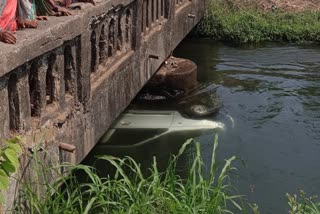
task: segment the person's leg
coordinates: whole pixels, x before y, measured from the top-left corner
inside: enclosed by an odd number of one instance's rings
[[[12,44],[16,43],[16,38],[14,34],[14,33],[17,29],[16,16],[17,4],[17,0],[1,0],[0,7],[0,41],[3,42],[7,43]]]

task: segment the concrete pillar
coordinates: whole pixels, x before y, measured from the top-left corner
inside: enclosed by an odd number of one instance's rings
[[[78,81],[77,87],[78,85],[78,96],[80,101],[84,106],[85,111],[86,113],[88,107],[90,96],[91,90],[90,73],[91,75],[90,67],[90,63],[88,63],[87,59],[91,59],[91,46],[90,48],[91,42],[90,44],[91,31],[88,30],[82,34],[81,37],[79,44],[81,52],[77,58],[79,65],[78,73],[77,77]]]
[[[108,61],[112,60],[115,56],[116,52],[116,42],[117,36],[116,38],[117,32],[117,27],[116,17],[112,16],[112,17],[109,21],[107,26],[105,26],[108,30],[108,47],[106,51],[107,51],[108,57]]]
[[[46,104],[47,106],[46,93],[46,77],[48,70],[48,57],[46,54],[39,59],[37,66],[38,66],[37,69],[38,75],[37,81],[39,85],[39,101],[40,115],[38,116],[42,116],[45,110]],[[32,70],[31,72],[33,72]]]
[[[142,13],[141,12],[142,16],[141,31],[144,35],[146,33],[147,23],[147,0],[143,0]]]
[[[64,79],[63,75],[64,67],[64,60],[63,53],[60,49],[50,54],[49,60],[49,65],[48,70],[46,76],[46,85],[47,105],[55,103],[55,104],[62,105],[64,102]]]
[[[99,38],[96,39],[96,43],[98,43],[96,46],[97,49],[99,49],[99,55],[96,57],[100,59],[98,60],[94,60],[97,61],[93,63],[100,64],[106,63],[106,62],[108,59],[108,24],[105,24],[101,26],[100,34]],[[96,70],[97,68],[93,69]],[[94,42],[93,40],[92,42]],[[94,67],[96,67],[95,65]]]
[[[75,41],[69,42],[64,45],[64,68],[62,72],[63,73],[65,96],[64,95],[65,102],[66,100],[65,105],[72,105],[71,101],[72,103],[77,98],[76,91],[77,86],[76,77],[76,53],[77,55],[76,48],[76,38]]]
[[[1,78],[0,81],[0,99],[2,104],[0,106],[0,139],[1,141],[8,136],[9,132],[9,109],[8,100],[7,81],[6,82],[5,78]],[[0,146],[2,143],[3,142],[0,142]]]
[[[156,8],[156,20],[159,20],[161,16],[161,0],[156,0],[156,6],[155,4]]]
[[[19,116],[20,116],[19,120],[21,121],[20,124],[21,125],[20,130],[28,131],[31,127],[31,108],[29,87],[29,83],[28,72],[26,72],[26,66],[22,66],[20,70],[21,73],[20,73],[18,77],[18,81],[17,85],[18,89],[19,110],[20,110]]]
[[[12,131],[20,132],[21,131],[28,131],[31,126],[31,105],[30,100],[29,85],[28,72],[26,72],[28,66],[22,66],[10,73],[8,81],[8,97],[10,124],[9,126]]]
[[[153,13],[152,8],[152,1],[154,0],[147,0],[148,2],[148,9],[147,7],[148,13],[148,24],[149,22],[148,27],[149,31],[151,30],[153,26],[152,17],[152,11]]]
[[[54,69],[53,74],[55,78],[54,83],[55,84],[54,89],[55,87],[54,93],[55,93],[54,97],[56,97],[60,107],[64,107],[65,105],[65,80],[64,75],[65,73],[64,48],[62,47],[57,50],[56,61],[54,65]]]
[[[139,49],[141,45],[143,22],[143,6],[144,0],[137,0],[136,3],[136,5],[133,11],[132,18],[132,23],[133,27],[132,34],[133,32],[132,41],[132,47],[134,50],[138,50]]]
[[[189,60],[185,59],[171,57],[166,60],[165,64],[157,71],[147,85],[150,87],[154,87],[165,86],[171,88],[178,89],[186,91],[194,87],[197,83],[197,65],[193,62]]]

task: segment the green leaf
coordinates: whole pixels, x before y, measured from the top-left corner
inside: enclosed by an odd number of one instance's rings
[[[4,152],[4,157],[7,161],[11,162],[11,163],[16,169],[18,166],[18,157],[16,151],[10,148],[7,148]]]
[[[10,142],[7,142],[6,145],[7,147],[12,149],[16,151],[15,152],[19,154],[22,153],[22,150],[19,144]]]
[[[2,169],[0,169],[0,190],[6,190],[8,188],[9,184],[9,178],[5,171]]]
[[[0,165],[9,176],[10,173],[14,173],[16,170],[16,168],[11,162],[7,161],[3,161]]]
[[[97,199],[97,197],[95,197],[91,198],[91,199],[88,203],[84,212],[82,213],[84,214],[88,214],[90,210],[91,210],[94,203]]]
[[[22,141],[21,137],[19,136],[17,136],[13,138],[8,140],[5,140],[5,143],[18,143]]]

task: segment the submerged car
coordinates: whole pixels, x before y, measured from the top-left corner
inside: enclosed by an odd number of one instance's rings
[[[185,92],[185,91],[162,87],[163,88],[146,88],[142,90],[132,103],[131,108],[138,109],[154,109],[158,110],[162,109],[167,110],[175,110],[179,111],[183,115],[193,118],[198,118],[208,116],[208,115],[217,113],[222,106],[222,102],[216,94],[217,86],[213,84],[208,85],[199,85],[189,91]]]
[[[169,89],[164,89],[153,91],[149,88],[142,91],[139,94],[128,108],[111,126],[91,152],[86,161],[88,163],[96,163],[97,167],[102,174],[110,173],[110,165],[106,166],[105,162],[96,159],[95,156],[108,155],[119,157],[129,156],[136,160],[140,164],[142,169],[149,169],[155,157],[157,161],[159,169],[164,171],[172,155],[177,154],[182,145],[190,138],[194,138],[201,135],[205,132],[212,134],[217,129],[224,129],[224,123],[206,119],[204,116],[216,113],[222,104],[215,94],[216,86],[210,85],[208,86],[201,86],[187,92]],[[188,151],[183,155],[182,167],[188,163],[189,157],[193,153]]]
[[[131,110],[124,111],[111,127],[104,135],[96,146],[91,152],[85,162],[89,164],[95,164],[100,173],[105,175],[110,172],[110,165],[107,166],[105,162],[96,159],[95,156],[110,155],[118,157],[124,157],[129,156],[136,160],[140,164],[142,169],[149,169],[155,157],[157,160],[159,170],[165,170],[168,162],[173,154],[177,154],[182,145],[190,138],[194,138],[207,131],[211,131],[218,129],[224,129],[224,123],[204,119],[196,119],[186,118],[177,111],[163,110]],[[184,166],[189,162],[189,156],[193,153],[189,151],[181,158],[185,160],[180,163],[180,168],[188,168]]]
[[[201,132],[205,130],[211,130],[219,128],[223,130],[224,126],[222,123],[205,119],[191,119],[183,117],[178,111],[167,111],[163,110],[158,111],[152,110],[128,110],[122,114],[100,140],[100,145],[116,145],[123,144],[120,142],[124,142],[128,141],[126,139],[120,140],[122,138],[127,138],[131,135],[130,132],[135,136],[139,135],[139,138],[136,140],[133,138],[128,138],[132,141],[137,141],[133,143],[135,146],[144,144],[162,137],[162,136],[174,133],[181,132],[185,133],[186,138],[187,136],[193,137],[197,133]],[[142,130],[143,132],[140,134],[137,133]],[[121,133],[120,135],[117,133]]]

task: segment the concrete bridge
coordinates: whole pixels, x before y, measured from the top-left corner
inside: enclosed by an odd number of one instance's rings
[[[80,162],[89,152],[119,114],[124,110],[139,91],[149,79],[159,68],[175,48],[205,14],[205,0],[103,0],[95,6],[85,4],[70,17],[50,17],[50,21],[42,22],[38,29],[26,30],[17,33],[18,44],[14,45],[0,44],[1,55],[0,62],[0,140],[16,135],[25,136],[25,147],[31,147],[40,142],[54,160],[62,161]]]

